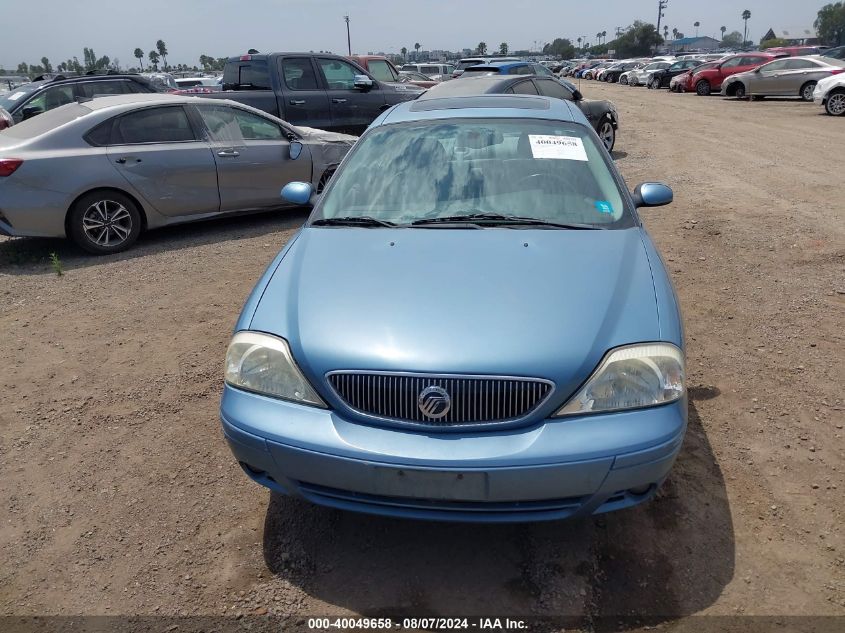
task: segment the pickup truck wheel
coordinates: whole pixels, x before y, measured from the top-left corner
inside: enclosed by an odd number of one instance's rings
[[[135,203],[124,194],[114,191],[91,192],[79,199],[69,213],[67,223],[68,234],[77,245],[89,253],[98,254],[108,254],[122,251],[130,247],[137,239],[140,233],[142,221],[140,213]]]
[[[838,90],[831,92],[826,100],[825,107],[827,113],[832,116],[845,116],[845,90],[839,89]]]
[[[709,96],[711,93],[711,86],[707,80],[700,80],[696,85],[696,93],[700,96]]]
[[[813,102],[813,94],[815,90],[816,85],[816,81],[809,81],[803,85],[800,91],[800,95],[803,100],[809,102]]]

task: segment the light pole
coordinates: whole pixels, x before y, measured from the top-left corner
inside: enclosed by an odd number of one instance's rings
[[[351,56],[351,49],[350,26],[350,19],[349,15],[344,15],[344,20],[346,24],[347,35],[348,51],[348,55]]]
[[[663,12],[665,8],[666,8],[668,4],[668,0],[659,0],[658,5],[659,3],[658,14],[658,18],[656,31],[659,38],[660,33],[660,29],[662,17],[664,17]]]

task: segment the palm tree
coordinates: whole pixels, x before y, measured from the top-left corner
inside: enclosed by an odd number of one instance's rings
[[[418,61],[419,55],[419,51],[421,47],[422,46],[418,43],[415,43],[414,47],[416,52],[415,55],[415,60]]]
[[[743,42],[742,47],[745,48],[747,39],[747,23],[751,16],[751,11],[747,9],[742,12],[742,18],[745,22],[744,29]]]
[[[407,48],[403,46],[401,49],[401,53],[403,57],[403,60],[407,60],[407,54],[408,50]]]
[[[669,31],[669,27],[668,26],[664,26],[664,40],[668,40]]]
[[[579,43],[579,49],[582,41],[582,37],[578,37],[577,39],[578,45]]]
[[[149,60],[155,71],[158,71],[158,64],[160,56],[155,50],[149,52],[148,56]]]
[[[698,30],[700,26],[700,22],[698,21],[697,20],[694,24],[694,26],[696,29],[696,39],[698,36]]]
[[[168,53],[165,42],[161,39],[156,42],[156,48],[164,63],[164,70],[166,71],[168,67],[167,62],[167,57]]]
[[[143,61],[144,53],[142,49],[140,48],[135,48],[134,53],[134,57],[138,59],[140,64],[140,68],[143,72]]]
[[[509,47],[507,43],[506,42],[502,42],[499,47],[499,51],[502,56],[506,56],[508,55]]]
[[[727,28],[726,26],[721,26],[720,29],[722,36],[722,40],[724,40],[725,35]]]
[[[600,40],[601,36],[601,32],[598,32],[596,35],[597,42],[600,46],[601,43]]]
[[[479,56],[480,55],[484,55],[487,51],[487,44],[483,41],[479,43],[477,48]]]
[[[607,31],[602,31],[602,37],[604,41],[605,45],[606,43]]]
[[[679,32],[677,28],[674,28],[672,29],[673,39],[678,39],[678,34]]]

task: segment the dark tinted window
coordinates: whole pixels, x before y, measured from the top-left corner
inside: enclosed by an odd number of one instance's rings
[[[513,92],[516,94],[524,94],[537,95],[538,93],[532,81],[528,80],[527,81],[523,81],[513,86]]]
[[[84,137],[86,141],[95,146],[106,146],[110,144],[111,140],[111,133],[114,121],[114,119],[110,119],[94,128]]]
[[[124,80],[110,80],[106,81],[91,81],[83,82],[79,84],[81,95],[85,97],[93,97],[96,95],[114,95],[125,94],[129,92],[127,86],[128,82]]]
[[[541,95],[544,96],[568,100],[572,100],[572,93],[556,81],[548,79],[538,79],[536,81],[537,87]]]
[[[746,56],[742,58],[741,65],[746,66],[757,66],[763,64],[771,59],[766,57],[752,56]]]
[[[249,61],[228,62],[225,67],[223,81],[224,89],[271,89],[271,85],[267,59],[254,59]]]
[[[120,117],[117,121],[114,129],[113,142],[119,144],[161,143],[193,141],[195,137],[183,107],[175,106],[142,109]]]
[[[285,58],[282,62],[282,72],[286,86],[292,90],[313,90],[318,88],[317,78],[310,58]]]

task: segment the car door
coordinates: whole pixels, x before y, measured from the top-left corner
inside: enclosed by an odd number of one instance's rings
[[[276,208],[283,205],[280,196],[281,187],[292,181],[310,182],[312,178],[312,162],[310,153],[306,145],[296,160],[290,157],[290,136],[293,132],[271,119],[235,106],[202,104],[194,106],[206,129],[214,151],[220,199],[220,210],[224,212]]]
[[[330,128],[332,124],[331,108],[329,104],[329,97],[324,87],[318,77],[318,73],[311,56],[286,56],[278,59],[280,77],[284,85],[284,119],[294,125],[302,125],[324,129]]]
[[[333,58],[317,57],[317,64],[329,98],[332,122],[331,129],[341,131],[349,131],[360,134],[381,112],[386,102],[383,89],[377,81],[373,80],[373,87],[366,89],[355,88],[355,76],[367,74],[346,61]]]
[[[785,70],[788,59],[780,59],[764,65],[758,68],[753,72],[749,73],[748,86],[749,93],[755,95],[776,95],[781,94],[778,87],[780,82],[780,76]]]
[[[113,119],[107,156],[117,171],[145,201],[162,215],[177,216],[217,212],[220,205],[217,182],[217,171],[211,147],[202,137],[199,130],[191,123],[184,107],[180,105],[143,107]]]
[[[822,67],[813,61],[808,59],[786,59],[786,64],[784,69],[776,79],[773,87],[778,95],[791,96],[797,96],[803,85],[809,81],[817,81],[827,75],[822,71]]]

